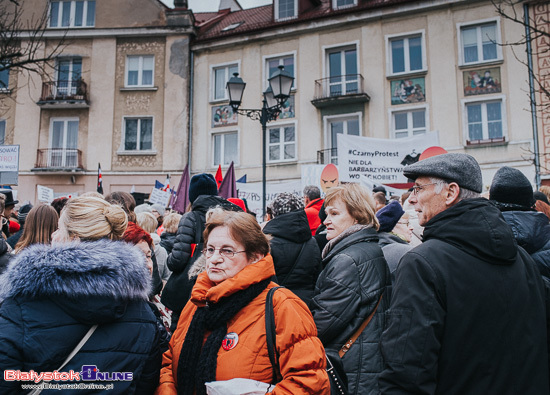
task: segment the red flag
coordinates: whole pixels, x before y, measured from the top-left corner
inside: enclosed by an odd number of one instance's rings
[[[181,213],[184,213],[189,203],[189,189],[190,177],[189,175],[188,164],[183,171],[175,196],[172,194],[170,205],[171,205],[172,209]]]
[[[236,185],[236,179],[234,171],[234,164],[232,161],[226,173],[225,177],[220,185],[218,195],[226,199],[231,198],[238,198],[237,190]]]
[[[215,179],[217,183],[218,190],[220,189],[223,179],[222,173],[221,164],[220,164],[216,173]]]
[[[98,163],[98,178],[97,191],[98,193],[103,194],[102,174],[101,170],[100,163]]]

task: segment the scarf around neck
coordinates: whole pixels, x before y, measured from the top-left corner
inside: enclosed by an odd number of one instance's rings
[[[177,371],[178,395],[192,395],[195,390],[197,395],[202,395],[206,394],[205,382],[216,381],[217,355],[227,331],[227,322],[265,290],[272,279],[267,279],[220,299],[217,303],[208,304],[203,307],[198,307],[194,314],[190,324],[181,350]],[[205,331],[212,331],[209,335],[203,345]]]
[[[322,260],[326,257],[335,246],[338,243],[345,238],[363,229],[371,227],[371,225],[358,224],[354,224],[345,230],[333,239],[328,242],[324,248],[322,252]]]

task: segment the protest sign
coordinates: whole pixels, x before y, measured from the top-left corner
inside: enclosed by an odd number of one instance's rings
[[[262,216],[262,183],[236,183],[239,198],[245,199],[250,210],[256,213],[257,218],[260,222],[263,221]],[[266,208],[270,204],[277,194],[284,192],[290,192],[302,197],[302,184],[301,180],[293,180],[293,181],[278,183],[266,183],[266,190],[267,197],[266,202]]]
[[[54,199],[54,190],[45,186],[37,185],[37,199],[41,202],[51,203]]]
[[[5,145],[0,147],[0,184],[7,185],[18,185],[19,157],[19,145]]]
[[[162,189],[153,188],[148,200],[152,204],[159,204],[163,206],[163,207],[167,207],[170,197],[170,192],[161,190]]]
[[[338,165],[340,180],[348,182],[359,182],[362,175],[378,184],[407,183],[407,178],[402,174],[403,166],[417,162],[420,155],[427,147],[439,145],[438,132],[429,132],[424,134],[407,138],[393,139],[380,139],[350,135],[338,134]]]

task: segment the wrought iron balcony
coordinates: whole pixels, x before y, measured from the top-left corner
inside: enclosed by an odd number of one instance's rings
[[[317,151],[317,164],[328,164],[332,163],[337,164],[337,148],[328,148],[330,149],[326,149]]]
[[[42,86],[42,94],[38,103],[36,103],[42,107],[55,108],[89,108],[88,93],[88,85],[81,79],[77,80],[44,82]]]
[[[315,81],[315,98],[311,101],[313,105],[319,108],[330,106],[337,104],[344,104],[368,102],[370,98],[364,90],[364,79],[361,74],[346,74],[348,75],[334,76],[321,79]]]
[[[82,152],[77,149],[53,148],[46,149],[37,149],[37,157],[34,169],[34,171],[67,171],[71,172],[78,171],[83,171],[84,169],[82,165]]]

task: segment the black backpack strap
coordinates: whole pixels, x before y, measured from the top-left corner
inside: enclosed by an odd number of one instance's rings
[[[277,286],[270,289],[266,298],[265,312],[266,339],[269,358],[273,368],[273,376],[272,383],[274,384],[280,381],[281,376],[279,362],[279,356],[276,347],[276,332],[275,319],[273,307],[273,293],[279,288],[285,288],[281,286]]]
[[[202,234],[204,230],[204,225],[201,218],[200,213],[196,211],[192,212],[195,218],[195,224],[196,222],[195,231],[195,240],[196,247],[193,256],[195,256],[195,253],[202,253],[203,244],[202,239]]]

